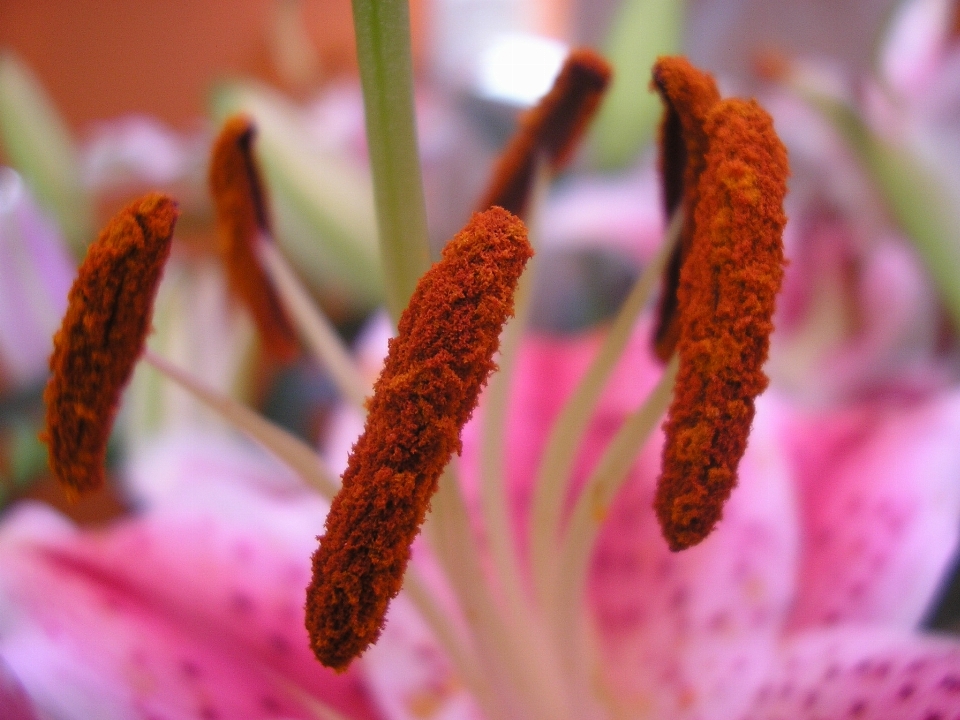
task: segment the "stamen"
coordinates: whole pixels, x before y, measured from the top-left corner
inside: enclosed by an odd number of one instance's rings
[[[517,131],[497,162],[492,180],[479,206],[481,210],[494,206],[499,206],[521,216],[526,209],[534,179],[538,155],[544,155],[554,173],[568,163],[588,124],[599,107],[600,102],[609,83],[612,71],[606,60],[590,49],[580,48],[572,51],[567,58],[550,91],[532,108],[521,116]]]
[[[138,199],[114,217],[90,247],[69,294],[69,304],[61,326],[54,338],[54,350],[50,360],[52,374],[43,396],[47,405],[46,428],[40,438],[47,443],[52,473],[72,498],[103,486],[107,444],[121,392],[129,380],[149,330],[154,298],[169,251],[178,210],[174,200],[154,192]]]
[[[213,146],[209,175],[209,182],[217,215],[218,249],[226,270],[231,291],[244,303],[253,317],[268,354],[280,361],[290,361],[298,355],[299,347],[296,334],[266,274],[258,261],[256,244],[270,239],[267,199],[258,167],[252,152],[252,145],[256,131],[251,121],[244,116],[234,116],[226,121]]]
[[[316,657],[325,665],[341,671],[379,636],[389,601],[399,592],[413,541],[423,521],[444,466],[460,447],[460,430],[472,414],[481,388],[492,370],[501,328],[513,311],[513,293],[526,262],[532,254],[522,222],[499,207],[477,215],[444,249],[443,256],[421,279],[398,325],[398,337],[391,341],[385,365],[369,403],[364,433],[353,448],[340,493],[334,499],[319,546],[313,557],[313,579],[307,591],[306,623]]]
[[[711,76],[699,70],[682,57],[660,57],[653,68],[652,88],[659,92],[666,107],[660,131],[660,166],[666,217],[672,217],[679,207],[684,217],[679,240],[668,262],[658,310],[658,324],[654,334],[654,349],[657,356],[665,363],[673,353],[679,332],[677,314],[677,288],[684,259],[689,252],[695,233],[695,210],[698,199],[698,179],[704,168],[707,140],[704,125],[708,114],[720,99],[719,93]]]
[[[680,334],[677,346],[680,362],[674,397],[665,426],[666,440],[655,505],[665,537],[673,550],[679,550],[703,541],[721,517],[722,508],[736,482],[737,467],[745,449],[754,413],[754,399],[768,385],[762,366],[767,356],[776,293],[780,290],[784,264],[782,233],[786,219],[783,210],[788,165],[786,151],[773,129],[772,119],[755,101],[723,100],[709,114],[704,127],[710,142],[699,184],[699,200],[696,210],[696,236],[682,270],[678,290]]]

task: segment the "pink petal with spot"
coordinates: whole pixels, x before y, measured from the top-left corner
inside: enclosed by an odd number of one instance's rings
[[[879,622],[892,627],[913,628],[924,614],[957,547],[960,512],[960,443],[960,393],[950,392],[918,399],[880,399],[834,413],[811,413],[784,424],[784,437],[797,473],[804,539],[797,596],[789,624],[794,629],[854,622]]]
[[[651,506],[663,438],[659,435],[641,452],[627,484],[615,502],[599,541],[591,573],[589,600],[595,614],[612,694],[627,714],[643,712],[655,717],[696,718],[710,712],[731,712],[744,702],[743,688],[759,682],[792,595],[796,552],[796,516],[787,476],[768,425],[779,411],[767,402],[742,465],[742,479],[717,533],[700,547],[681,554],[671,553],[663,539]],[[515,520],[524,540],[533,479],[552,422],[597,350],[599,335],[569,339],[527,337],[519,358],[508,424],[508,475]],[[640,406],[662,370],[649,354],[649,325],[641,323],[616,369],[586,436],[575,469],[575,488],[579,488],[628,413]],[[478,416],[464,431],[463,467],[469,493],[475,486],[482,404]]]
[[[534,484],[541,457],[554,422],[595,356],[604,335],[601,331],[570,336],[530,335],[524,338],[517,360],[508,410],[505,469],[515,532],[523,557],[528,543],[527,522],[530,515]],[[593,434],[601,433],[600,439],[609,438],[626,416],[644,401],[663,370],[649,353],[650,324],[643,320],[631,338],[602,397],[591,425]],[[480,440],[485,404],[482,397],[480,405],[462,432],[461,477],[468,501],[475,502],[479,481]],[[584,442],[574,468],[574,489],[582,486],[605,444],[598,446],[595,439]]]
[[[310,716],[310,703],[318,699],[352,718],[379,718],[357,671],[338,676],[320,667],[310,653],[303,624],[303,592],[309,578],[309,554],[301,550],[310,537],[296,539],[290,528],[322,527],[323,507],[306,493],[271,498],[236,489],[221,494],[222,514],[200,504],[167,507],[98,532],[80,532],[69,526],[54,527],[49,510],[26,507],[5,522],[0,540],[0,573],[7,620],[0,634],[0,652],[42,711],[62,718],[246,718]],[[202,486],[203,476],[192,478]]]
[[[834,720],[952,720],[960,714],[960,643],[955,639],[916,636],[891,631],[845,628],[801,633],[786,644],[778,661],[742,720],[787,720],[828,718]]]
[[[775,644],[793,592],[797,549],[796,513],[789,479],[771,428],[779,408],[761,398],[749,446],[739,470],[740,478],[715,532],[698,546],[677,554],[670,551],[663,539],[652,506],[662,435],[643,455],[612,509],[597,546],[591,578],[590,597],[601,639],[607,673],[627,713],[674,718],[724,718],[743,710],[752,688],[759,684],[773,655]]]

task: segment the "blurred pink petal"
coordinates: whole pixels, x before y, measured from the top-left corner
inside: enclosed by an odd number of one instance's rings
[[[75,268],[54,222],[45,216],[35,203],[20,176],[9,168],[0,167],[0,363],[15,382],[24,383],[44,377],[47,371],[47,362],[52,349],[52,337],[66,308],[67,295],[72,282]]]
[[[309,576],[309,548],[326,508],[306,491],[267,494],[236,485],[229,493],[220,486],[219,508],[213,509],[214,494],[199,502],[169,503],[139,518],[124,521],[105,531],[78,531],[44,509],[26,506],[5,520],[0,538],[0,579],[4,592],[4,626],[0,631],[0,653],[42,711],[64,718],[129,718],[158,716],[216,718],[309,717],[311,703],[318,700],[353,718],[379,718],[357,669],[339,677],[317,665],[311,654],[303,625],[302,593]],[[202,486],[206,479],[202,472],[193,472],[189,480]],[[203,467],[194,456],[194,470]],[[215,468],[215,457],[205,458]]]
[[[402,592],[391,604],[386,625],[379,639],[363,656],[363,667],[367,683],[391,720],[482,720],[473,698],[453,669],[450,662],[419,614]]]
[[[803,537],[798,590],[789,625],[794,629],[862,622],[881,623],[888,627],[908,629],[916,626],[927,609],[957,548],[960,519],[960,393],[953,391],[919,399],[881,400],[860,403],[841,412],[799,414],[782,428],[788,455],[796,468]]]
[[[910,98],[922,93],[933,79],[945,54],[950,36],[951,15],[956,11],[953,3],[948,0],[909,0],[900,6],[893,18],[882,48],[879,60],[881,72],[888,85],[901,96]]]
[[[750,445],[740,467],[740,481],[724,511],[724,517],[715,532],[700,545],[678,554],[670,551],[664,541],[652,507],[662,437],[644,453],[613,508],[598,543],[591,578],[590,596],[603,646],[607,674],[622,697],[631,699],[633,711],[650,706],[654,717],[689,718],[725,717],[743,708],[751,688],[759,684],[771,660],[794,589],[797,550],[793,500],[788,476],[769,425],[777,409],[768,402],[760,402]]]
[[[559,188],[548,197],[540,221],[540,230],[546,249],[596,247],[619,250],[639,261],[647,261],[655,252],[660,243],[664,230],[659,177],[652,167],[648,166],[622,177],[612,178],[591,177],[571,182]]]
[[[750,710],[741,720],[793,720],[797,718],[855,718],[859,720],[952,720],[960,711],[960,646],[955,641],[880,630],[845,629],[841,630],[802,633],[788,642],[767,681],[757,694]]]
[[[38,720],[31,703],[19,681],[12,674],[0,659],[0,716],[6,720]]]

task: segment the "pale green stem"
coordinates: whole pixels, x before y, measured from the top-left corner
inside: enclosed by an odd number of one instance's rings
[[[361,376],[353,360],[332,324],[321,311],[275,244],[267,239],[256,242],[258,256],[280,298],[282,304],[290,315],[305,342],[321,365],[327,369],[342,396],[362,411],[369,388],[368,384]]]
[[[229,423],[260,444],[297,472],[305,482],[315,488],[328,500],[339,490],[339,482],[311,447],[299,439],[265,419],[253,410],[210,388],[189,373],[149,350],[145,350],[142,359],[204,404],[216,412]]]
[[[569,720],[569,709],[548,678],[543,677],[536,649],[528,645],[507,626],[486,578],[477,548],[472,537],[468,512],[454,473],[449,466],[440,479],[438,489],[432,501],[432,511],[427,526],[427,533],[435,554],[451,584],[475,641],[486,671],[494,686],[499,688],[497,703],[503,708],[494,717],[510,717],[517,714],[510,709],[519,702],[525,710],[522,716],[540,720]]]
[[[960,223],[957,211],[958,200],[921,159],[910,154],[905,148],[896,146],[875,133],[852,107],[795,82],[795,90],[824,115],[849,144],[866,169],[897,224],[913,242],[949,314],[955,329],[960,329]]]
[[[480,479],[480,498],[494,567],[509,610],[529,616],[529,607],[523,587],[519,557],[509,517],[509,503],[506,491],[505,463],[506,457],[506,436],[509,413],[509,398],[517,356],[530,316],[533,288],[538,259],[535,255],[528,264],[520,280],[514,299],[514,317],[509,320],[501,335],[500,351],[497,360],[498,369],[491,377],[485,394],[481,428]],[[536,217],[545,195],[551,176],[547,165],[541,158],[537,164],[529,216]],[[527,235],[535,246],[535,229],[529,225]],[[518,616],[516,620],[529,626],[529,618],[525,621]]]
[[[409,566],[405,575],[403,589],[433,632],[436,639],[445,650],[454,667],[481,707],[487,712],[494,707],[492,691],[480,667],[478,658],[468,648],[447,614],[437,603],[414,567]]]
[[[513,613],[528,605],[522,585],[521,574],[516,545],[510,520],[504,464],[506,449],[506,426],[509,414],[509,397],[518,350],[528,318],[535,260],[531,260],[521,279],[515,297],[515,316],[507,323],[501,336],[500,356],[497,360],[498,370],[490,379],[485,396],[481,428],[480,476],[480,498],[494,567],[508,606]]]
[[[364,100],[368,144],[373,180],[386,288],[387,306],[395,322],[406,305],[420,277],[430,266],[429,243],[416,132],[409,13],[407,0],[352,0],[358,59]]]
[[[616,494],[628,476],[629,470],[668,407],[672,395],[679,363],[676,354],[671,360],[659,382],[641,407],[628,417],[608,446],[577,500],[560,547],[559,572],[555,580],[548,609],[564,666],[573,672],[575,677],[584,675],[583,664],[588,661],[584,639],[586,631],[585,618],[581,617],[582,599],[585,592],[589,562],[596,539]]]
[[[530,542],[530,556],[536,594],[541,603],[546,601],[558,570],[555,550],[558,539],[563,506],[571,478],[571,471],[583,436],[606,382],[630,338],[634,325],[662,274],[667,261],[676,243],[682,223],[682,213],[677,212],[672,219],[661,247],[635,284],[621,308],[591,365],[554,423],[541,460],[535,485],[531,513]]]

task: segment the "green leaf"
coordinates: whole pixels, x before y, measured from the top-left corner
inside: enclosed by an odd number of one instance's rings
[[[345,298],[355,311],[367,310],[383,302],[383,277],[377,243],[376,219],[370,178],[353,164],[312,140],[295,107],[280,94],[253,84],[237,82],[224,84],[216,89],[212,99],[214,116],[219,123],[232,114],[243,113],[253,118],[258,132],[255,151],[261,163],[270,195],[276,240],[311,284],[323,294]]]
[[[55,217],[72,248],[79,257],[93,237],[93,203],[83,184],[78,153],[66,125],[39,82],[25,65],[5,50],[0,55],[0,140],[8,160],[24,178],[41,205]]]
[[[657,56],[674,54],[678,51],[685,14],[685,0],[624,0],[613,22],[604,50],[614,69],[613,82],[592,129],[591,144],[596,162],[602,169],[617,170],[629,164],[652,137],[662,112],[662,105],[657,95],[648,89],[652,67]]]
[[[890,143],[872,131],[851,107],[835,99],[807,91],[805,97],[847,141],[873,179],[890,213],[900,228],[914,243],[952,318],[955,328],[960,329],[960,215],[957,211],[960,202],[936,176],[934,172],[905,150]]]

